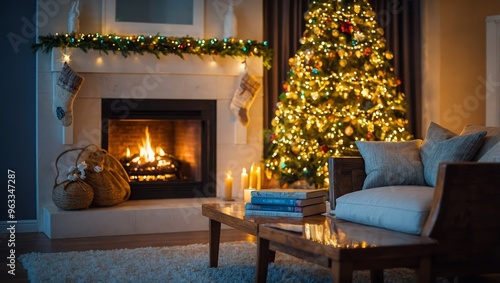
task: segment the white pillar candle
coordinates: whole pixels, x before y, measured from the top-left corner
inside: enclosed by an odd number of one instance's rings
[[[233,178],[231,174],[231,171],[227,171],[227,174],[225,180],[225,181],[224,200],[231,200],[232,198],[232,192]]]
[[[253,164],[250,168],[249,183],[249,188],[256,188],[256,184],[255,171],[254,165]]]
[[[262,177],[261,170],[260,166],[258,166],[255,171],[256,179],[256,189],[259,190],[261,189],[261,181]]]
[[[246,171],[246,168],[244,168],[242,169],[241,178],[241,190],[247,189],[249,185],[248,174]]]

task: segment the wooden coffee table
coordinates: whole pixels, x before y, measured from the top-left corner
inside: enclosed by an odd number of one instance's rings
[[[383,282],[383,269],[402,267],[416,268],[417,282],[431,282],[432,274],[431,270],[432,256],[437,247],[437,242],[431,238],[416,236],[340,220],[332,217],[324,216],[323,223],[307,223],[293,228],[302,232],[299,233],[280,229],[264,224],[259,227],[258,238],[258,246],[256,276],[256,282],[266,282],[268,265],[266,259],[270,252],[278,251],[331,268],[332,282],[352,282],[353,270],[370,270],[372,282]]]
[[[258,237],[259,227],[263,224],[277,223],[300,224],[304,224],[306,221],[312,223],[319,223],[324,220],[324,216],[319,215],[305,218],[292,218],[272,217],[244,216],[245,207],[244,203],[240,202],[234,203],[222,203],[202,204],[202,215],[203,215],[209,218],[209,247],[210,267],[217,267],[218,263],[220,239],[221,224],[224,224],[239,230]],[[274,261],[274,252],[270,251],[268,261]]]
[[[371,270],[372,282],[383,282],[383,269],[401,267],[417,268],[418,282],[430,282],[431,275],[431,258],[437,246],[437,241],[429,238],[411,235],[344,221],[328,216],[318,215],[301,218],[244,216],[245,207],[243,203],[234,203],[230,204],[202,204],[202,215],[209,217],[209,247],[210,267],[217,267],[218,263],[221,223],[258,237],[257,238],[256,282],[266,282],[269,262],[274,260],[276,250],[331,268],[332,282],[351,282],[353,270]],[[299,232],[290,232],[288,227]]]

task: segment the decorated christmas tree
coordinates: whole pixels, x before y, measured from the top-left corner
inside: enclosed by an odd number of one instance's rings
[[[301,45],[295,56],[289,59],[289,69],[287,81],[282,84],[284,92],[280,95],[275,117],[272,121],[272,127],[266,135],[264,159],[267,176],[277,176],[282,184],[289,184],[302,179],[318,188],[326,187],[328,174],[327,162],[329,157],[360,155],[354,141],[404,141],[413,137],[407,130],[406,105],[404,94],[398,90],[400,82],[395,74],[392,63],[393,54],[387,50],[384,32],[375,19],[376,15],[367,0],[316,0],[311,3],[308,11],[305,15],[306,29],[300,41]]]

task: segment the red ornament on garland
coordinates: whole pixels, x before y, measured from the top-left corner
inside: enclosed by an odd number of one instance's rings
[[[371,54],[371,49],[368,47],[367,46],[364,50],[364,54],[367,56]]]
[[[322,145],[321,147],[321,151],[324,153],[328,151],[329,149],[329,147],[325,145]]]
[[[367,138],[370,139],[374,138],[373,137],[373,134],[370,132],[367,133]]]

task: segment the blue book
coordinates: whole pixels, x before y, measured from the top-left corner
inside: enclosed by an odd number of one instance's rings
[[[268,217],[266,216],[273,217],[303,217],[312,215],[321,214],[326,212],[326,202],[312,205],[297,208],[301,211],[288,211],[272,210],[250,209],[245,209],[245,216],[263,216]]]
[[[252,196],[250,202],[251,204],[268,205],[294,206],[304,206],[321,203],[326,201],[326,197],[323,197],[325,196],[307,199],[280,198],[264,197],[260,197]]]
[[[254,197],[280,198],[299,199],[306,199],[326,196],[328,193],[328,191],[324,189],[264,189],[260,190],[255,190],[251,192],[251,196]]]

